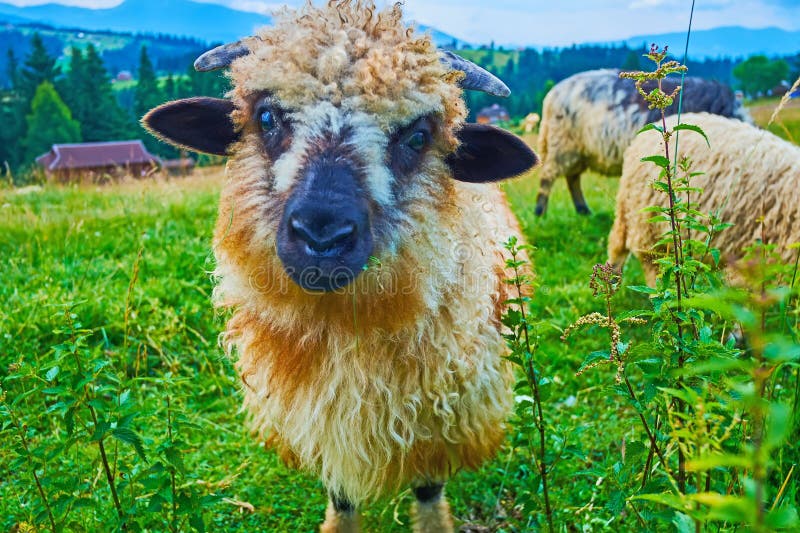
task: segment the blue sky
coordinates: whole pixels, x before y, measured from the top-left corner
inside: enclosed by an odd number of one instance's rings
[[[434,27],[467,41],[486,42],[493,40],[500,44],[568,45],[573,43],[616,40],[636,35],[684,31],[688,23],[691,0],[405,0],[405,10],[408,18]],[[697,30],[721,26],[738,25],[753,28],[774,26],[790,30],[800,30],[800,0],[697,0],[694,25]],[[202,0],[245,10],[266,12],[281,4],[274,0]],[[121,0],[55,0],[60,3],[93,7],[108,7],[121,3]],[[54,0],[0,0],[18,5],[31,5],[53,2]],[[303,0],[288,0],[289,5],[300,5]]]

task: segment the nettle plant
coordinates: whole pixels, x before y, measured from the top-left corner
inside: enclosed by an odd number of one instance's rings
[[[663,136],[664,152],[641,159],[654,163],[654,188],[665,193],[665,203],[648,208],[653,222],[667,228],[652,252],[660,271],[656,286],[627,287],[649,296],[650,308],[614,313],[612,298],[622,288],[621,274],[608,265],[596,265],[590,281],[594,294],[604,300],[606,312],[585,315],[565,331],[564,339],[587,324],[609,331],[609,348],[589,354],[577,374],[607,365],[613,367],[615,378],[609,388],[627,401],[641,430],[638,441],[626,441],[624,457],[606,472],[615,491],[609,498],[623,498],[629,511],[644,529],[670,520],[679,531],[736,530],[770,531],[800,527],[794,503],[798,495],[792,476],[800,454],[795,444],[800,436],[797,405],[800,394],[797,264],[784,265],[771,244],[757,241],[740,261],[723,268],[719,250],[714,248],[714,237],[729,226],[715,214],[699,212],[695,201],[704,191],[691,185],[697,175],[689,161],[670,153],[670,139],[681,131],[711,139],[697,126],[682,123],[668,130],[665,110],[680,93],[665,94],[661,82],[668,74],[684,74],[686,67],[674,61],[666,61],[667,50],[654,47],[645,56],[656,64],[652,72],[623,72],[620,77],[632,79],[650,108],[662,110],[661,123],[645,126],[638,134]],[[644,82],[655,82],[655,88],[646,92]]]
[[[42,354],[20,356],[0,382],[0,438],[13,443],[9,472],[20,492],[21,501],[31,502],[19,508],[18,524],[31,530],[70,531],[93,531],[102,525],[117,530],[205,531],[203,512],[222,497],[207,493],[196,484],[196,476],[185,468],[183,457],[190,445],[181,437],[187,429],[197,429],[181,412],[181,404],[192,384],[167,367],[157,375],[139,375],[138,360],[127,359],[125,351],[112,350],[102,338],[104,332],[84,328],[73,304],[65,304],[57,319],[61,325],[53,333],[61,341]],[[159,406],[145,405],[145,393],[160,397]],[[139,430],[148,427],[149,436],[141,437]]]

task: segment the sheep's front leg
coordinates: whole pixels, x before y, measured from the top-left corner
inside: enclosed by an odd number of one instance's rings
[[[356,507],[346,499],[337,496],[331,495],[326,513],[325,521],[320,528],[321,533],[357,533],[359,530],[359,516]]]
[[[453,525],[448,504],[443,493],[443,484],[436,484],[427,486],[419,487],[413,489],[416,500],[412,509],[413,529],[415,533],[447,533],[453,531]]]
[[[579,173],[574,175],[568,175],[566,179],[567,179],[568,188],[571,195],[574,206],[578,214],[585,215],[591,214],[583,194],[580,182],[581,174]]]
[[[545,163],[545,167],[540,172],[540,182],[535,211],[536,216],[542,216],[546,213],[548,205],[550,193],[557,175],[557,171],[551,169],[549,164]]]

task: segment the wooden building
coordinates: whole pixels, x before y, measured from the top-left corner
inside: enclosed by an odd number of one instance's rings
[[[79,180],[96,182],[125,176],[138,177],[146,176],[156,170],[160,164],[159,158],[149,153],[140,140],[103,142],[53,145],[50,151],[36,158],[36,163],[42,167],[49,178],[61,181]]]
[[[493,104],[492,106],[481,109],[476,118],[478,124],[495,124],[501,122],[506,122],[510,120],[509,112],[503,107],[498,104]]]

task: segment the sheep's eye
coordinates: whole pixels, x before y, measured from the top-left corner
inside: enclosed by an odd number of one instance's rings
[[[275,117],[273,112],[269,110],[266,110],[261,113],[260,118],[260,124],[262,131],[267,132],[271,130],[275,127],[276,123]]]
[[[428,143],[428,135],[425,131],[419,130],[413,133],[406,141],[406,145],[413,150],[418,152],[422,150]]]

